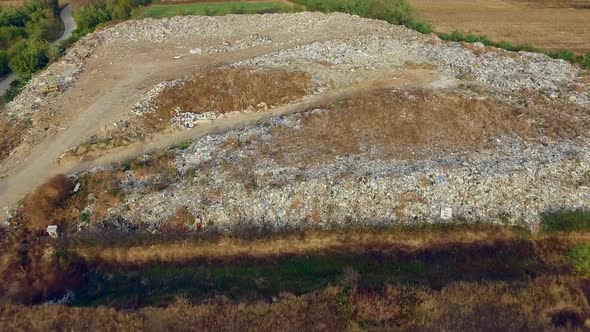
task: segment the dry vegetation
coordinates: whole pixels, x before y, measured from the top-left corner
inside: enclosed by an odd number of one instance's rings
[[[155,103],[157,111],[144,115],[144,123],[150,128],[162,130],[168,127],[170,119],[178,112],[205,113],[206,112],[225,113],[242,111],[250,107],[256,108],[262,102],[270,107],[284,104],[302,97],[313,90],[313,84],[309,75],[302,72],[290,72],[283,70],[258,70],[251,68],[211,68],[198,73],[193,78],[177,87],[173,87],[166,89],[160,94]]]
[[[496,99],[478,100],[457,95],[442,95],[426,91],[414,91],[410,94],[384,91],[326,106],[330,111],[322,113],[308,113],[302,117],[302,128],[276,127],[273,131],[273,146],[269,147],[277,158],[289,162],[321,162],[335,157],[356,154],[365,154],[379,158],[410,158],[431,157],[438,152],[475,150],[494,146],[496,138],[517,137],[531,141],[537,141],[544,137],[566,139],[573,139],[588,130],[590,122],[587,114],[571,105],[543,100],[530,101],[521,106],[514,106],[500,102]]]
[[[420,19],[433,24],[436,31],[449,33],[456,30],[486,36],[495,41],[505,40],[514,44],[529,45],[548,50],[569,49],[578,53],[584,53],[590,51],[590,22],[588,18],[590,14],[589,3],[585,0],[442,0],[410,0]]]
[[[23,123],[14,123],[10,121],[4,119],[0,119],[0,162],[6,158],[16,146],[20,143],[21,137],[24,127]]]
[[[22,208],[18,212],[14,219],[22,223],[28,229],[34,232],[43,233],[48,225],[58,225],[61,231],[66,233],[74,231],[79,222],[89,226],[100,222],[110,217],[109,210],[121,204],[125,194],[121,189],[122,183],[126,178],[125,170],[133,170],[133,176],[127,180],[146,184],[140,189],[147,192],[162,190],[175,181],[178,174],[172,166],[173,155],[166,153],[162,153],[143,160],[135,160],[112,168],[82,174],[74,180],[62,175],[56,176],[35,190],[24,199]],[[189,216],[179,210],[175,220],[189,221]],[[80,184],[78,191],[73,193],[74,186],[78,183]],[[89,212],[83,209],[89,205],[93,207]]]
[[[460,282],[451,284],[439,290],[392,286],[377,290],[362,289],[355,286],[347,287],[329,287],[313,293],[297,296],[287,293],[281,294],[274,302],[238,303],[221,296],[205,304],[193,304],[181,297],[167,307],[153,307],[121,311],[106,307],[90,308],[66,307],[51,305],[29,307],[14,305],[0,305],[0,326],[5,330],[47,331],[56,329],[65,330],[95,330],[112,329],[130,331],[161,331],[180,330],[203,331],[215,330],[298,331],[388,330],[427,331],[509,331],[523,330],[556,331],[580,331],[588,329],[588,283],[574,278],[537,278],[514,287],[505,283]]]

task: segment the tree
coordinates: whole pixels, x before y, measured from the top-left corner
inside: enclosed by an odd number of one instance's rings
[[[97,2],[90,5],[84,6],[75,11],[73,15],[79,30],[84,31],[91,31],[94,27],[103,22],[105,22],[111,19],[111,15],[109,11],[105,7],[104,3]]]
[[[10,69],[21,78],[26,79],[30,78],[34,73],[45,66],[49,60],[47,53],[48,49],[48,44],[39,40],[24,40],[18,42],[12,47],[9,50],[10,59],[9,64]]]

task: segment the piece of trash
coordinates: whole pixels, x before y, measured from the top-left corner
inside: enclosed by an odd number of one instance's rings
[[[175,56],[174,59],[180,59],[181,58],[180,54],[179,56]]]
[[[193,48],[195,49],[190,49],[189,52],[191,54],[201,54],[202,52],[203,51],[199,48]]]
[[[57,232],[58,226],[56,225],[49,225],[47,228],[47,233],[53,238],[58,238],[58,234]]]
[[[440,216],[442,220],[451,220],[453,216],[452,208],[448,207],[443,207],[442,209],[441,207],[441,212]]]
[[[73,193],[77,193],[79,191],[80,187],[80,183],[77,183],[74,188],[73,191]]]

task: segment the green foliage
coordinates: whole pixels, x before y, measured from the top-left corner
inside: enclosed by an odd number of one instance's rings
[[[200,15],[211,16],[233,14],[258,14],[284,12],[292,12],[296,10],[292,7],[283,3],[275,2],[245,2],[238,4],[235,2],[208,2],[204,3],[198,3],[167,5],[154,5],[134,11],[132,17],[153,17],[157,18],[164,17],[169,17],[181,15]]]
[[[0,50],[0,76],[4,75],[10,72],[10,69],[8,65],[9,61],[9,59],[8,54],[4,51]]]
[[[548,232],[567,232],[586,231],[590,231],[590,210],[567,210],[563,211],[554,211],[543,214],[542,219],[542,230]]]
[[[562,50],[548,54],[551,57],[557,59],[561,59],[563,60],[570,61],[574,60],[575,56],[575,55],[572,51],[566,50]]]
[[[107,11],[110,13],[111,19],[117,20],[121,20],[125,19],[129,17],[133,8],[132,0],[109,0],[106,7]]]
[[[5,26],[24,27],[28,19],[27,12],[22,8],[4,7],[0,7],[0,27]]]
[[[49,47],[47,43],[39,40],[22,40],[15,44],[9,51],[10,60],[9,65],[10,69],[22,79],[28,79],[37,71],[42,68],[48,63],[49,59],[48,53]]]
[[[0,49],[6,49],[16,42],[18,40],[26,37],[26,31],[24,27],[8,26],[0,26]]]
[[[581,274],[586,277],[590,277],[590,242],[580,244],[573,247],[568,253],[568,257],[573,268],[576,272]]]
[[[408,1],[404,0],[294,0],[295,3],[305,6],[308,10],[315,11],[319,11],[327,13],[332,12],[342,12],[369,18],[384,20],[393,24],[410,24],[412,21],[413,11]],[[420,28],[425,29],[425,25],[421,25]]]
[[[583,68],[586,69],[590,69],[590,52],[589,52],[584,55],[580,56],[576,58],[576,62]]]
[[[177,147],[178,149],[183,150],[184,150],[190,147],[192,143],[191,141],[186,141],[182,143],[180,143]]]
[[[433,32],[432,26],[430,24],[423,22],[414,21],[410,21],[405,24],[405,26],[411,29],[421,33],[424,34],[429,34]]]
[[[79,34],[84,34],[89,32],[95,27],[99,24],[108,21],[112,18],[112,14],[107,8],[106,4],[102,1],[96,1],[89,5],[83,6],[74,12],[73,15],[75,21],[77,25],[77,29]]]

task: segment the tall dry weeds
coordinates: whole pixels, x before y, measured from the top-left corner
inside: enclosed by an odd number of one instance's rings
[[[156,101],[156,111],[145,115],[143,121],[147,127],[157,130],[161,130],[167,127],[171,118],[175,115],[177,110],[181,112],[200,113],[210,112],[223,113],[242,111],[250,106],[255,107],[262,102],[268,105],[280,105],[302,97],[313,89],[313,84],[309,75],[302,72],[292,72],[277,69],[257,70],[247,67],[240,68],[210,68],[198,73],[188,81],[178,86],[165,89],[158,97]]]

